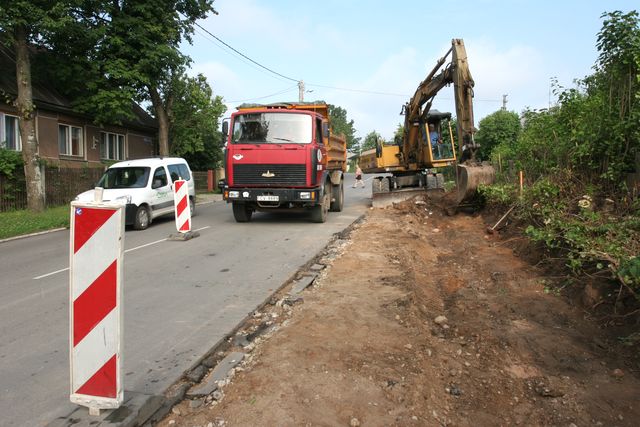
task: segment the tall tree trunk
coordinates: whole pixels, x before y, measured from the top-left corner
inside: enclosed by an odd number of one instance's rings
[[[159,131],[158,135],[159,143],[159,156],[169,156],[169,116],[170,112],[168,108],[166,108],[156,87],[152,86],[148,87],[149,92],[159,125]]]
[[[22,25],[17,25],[14,30],[15,40],[16,61],[17,95],[16,106],[19,113],[19,124],[22,147],[22,153],[26,183],[28,209],[35,212],[40,212],[44,210],[45,205],[43,181],[38,158],[38,139],[37,141],[32,91],[30,61],[29,57],[27,37],[27,29]]]

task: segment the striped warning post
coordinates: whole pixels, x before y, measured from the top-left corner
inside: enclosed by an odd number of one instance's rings
[[[70,274],[70,333],[71,401],[94,410],[118,408],[123,402],[123,391],[121,381],[121,342],[122,332],[121,287],[124,228],[124,205],[71,202]]]
[[[185,180],[176,180],[174,183],[174,199],[175,211],[176,227],[178,232],[185,233],[191,231],[191,214],[189,206],[188,191],[188,186]]]

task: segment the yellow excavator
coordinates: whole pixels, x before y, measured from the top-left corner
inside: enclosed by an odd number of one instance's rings
[[[401,114],[405,115],[403,136],[401,143],[388,145],[379,142],[375,148],[362,153],[359,159],[359,164],[364,173],[384,173],[388,175],[374,177],[372,183],[373,203],[374,207],[408,199],[425,190],[444,189],[444,177],[439,168],[456,165],[457,196],[455,204],[460,205],[473,196],[479,184],[491,184],[495,178],[495,171],[493,167],[476,159],[476,152],[480,146],[474,141],[473,92],[474,82],[470,73],[463,39],[453,39],[451,48],[438,62],[425,79],[421,82],[412,98],[403,106]],[[456,113],[459,156],[456,151],[451,124],[451,114],[431,109],[434,98],[442,88],[453,83]],[[445,142],[442,138],[442,130],[448,125],[449,138]],[[441,71],[450,55],[451,59]]]

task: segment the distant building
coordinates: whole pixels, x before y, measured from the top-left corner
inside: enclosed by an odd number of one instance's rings
[[[125,121],[120,125],[96,126],[91,117],[73,111],[70,101],[59,94],[49,82],[39,82],[34,79],[32,83],[37,136],[39,144],[39,156],[48,163],[66,167],[102,167],[109,162],[148,157],[157,154],[156,143],[158,128],[157,121],[143,110],[140,106],[134,104],[135,119]],[[15,107],[7,103],[7,95],[14,98],[17,92],[15,60],[5,49],[0,49],[0,96],[0,125],[0,147],[21,152],[22,147],[18,127],[18,115]]]

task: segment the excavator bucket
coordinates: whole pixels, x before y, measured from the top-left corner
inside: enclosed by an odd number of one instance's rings
[[[495,170],[491,165],[485,164],[470,165],[458,164],[457,168],[458,180],[457,197],[456,201],[458,205],[473,198],[479,185],[482,184],[492,184],[495,180]]]

